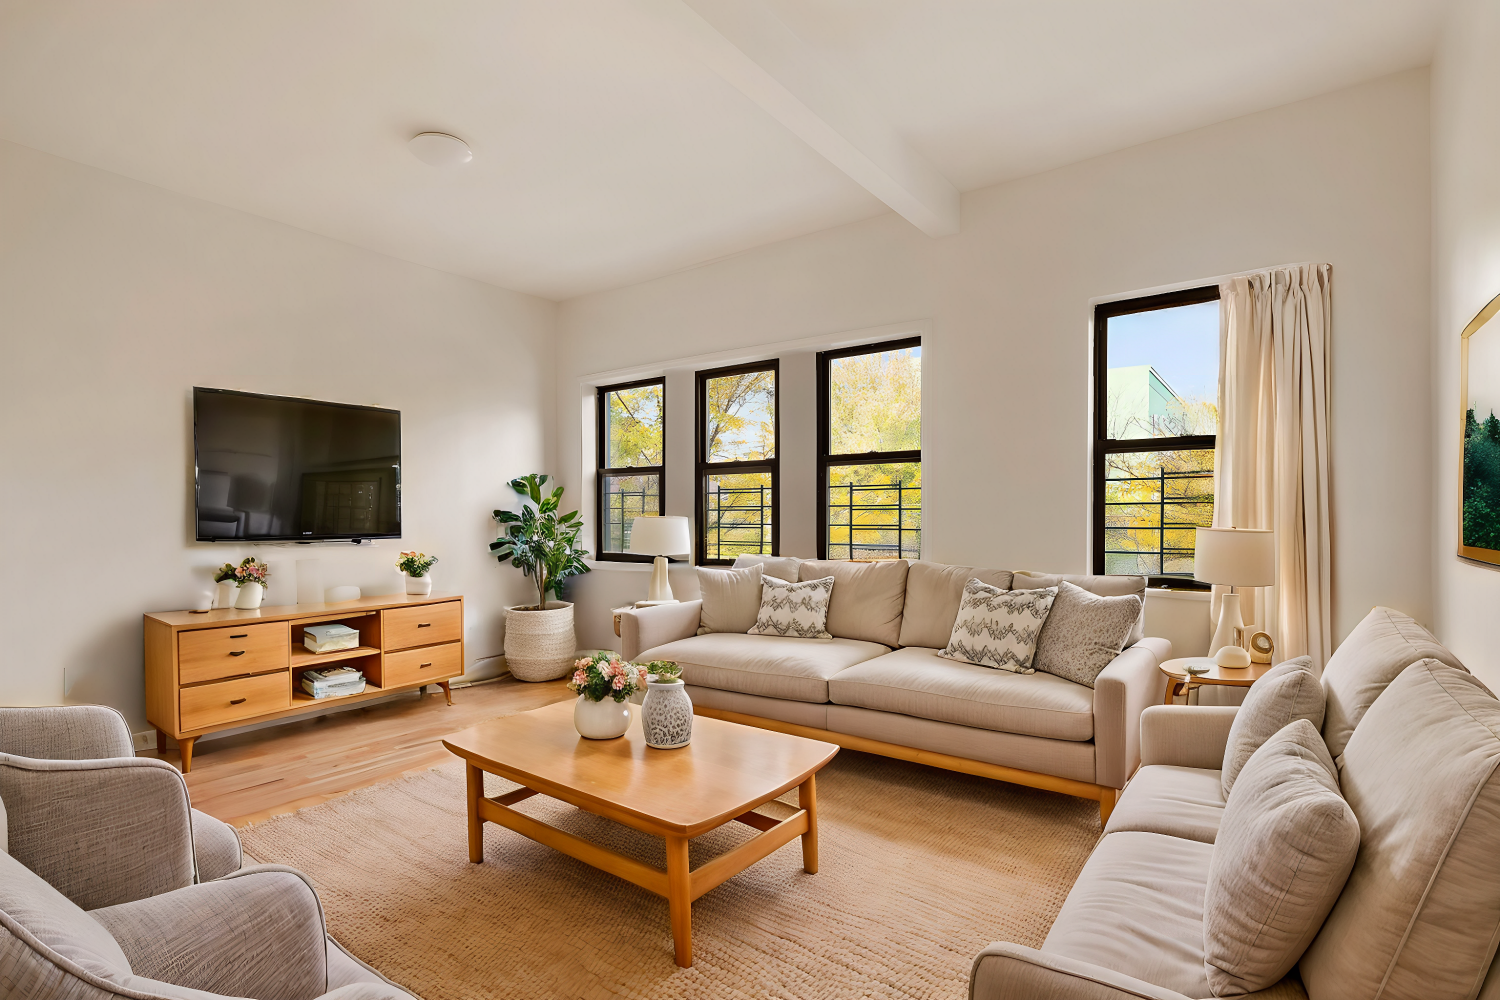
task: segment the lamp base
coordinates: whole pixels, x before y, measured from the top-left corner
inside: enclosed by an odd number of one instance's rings
[[[668,560],[665,556],[659,555],[654,559],[652,573],[648,593],[648,600],[654,602],[661,602],[665,603],[674,601],[668,578]]]

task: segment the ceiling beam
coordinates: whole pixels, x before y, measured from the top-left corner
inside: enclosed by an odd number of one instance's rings
[[[930,237],[949,235],[959,231],[959,194],[950,182],[908,144],[838,73],[824,63],[800,37],[758,0],[643,0],[643,5],[655,11],[694,55],[838,168]]]

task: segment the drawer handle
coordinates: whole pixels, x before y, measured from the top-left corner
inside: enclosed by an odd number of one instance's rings
[[[433,662],[427,662],[419,664],[419,669],[424,669],[431,666]]]
[[[232,651],[228,654],[231,656],[240,656],[245,654],[246,650],[240,650],[238,651]]]
[[[234,639],[240,638],[244,638],[248,636],[248,634],[239,634],[235,635],[230,635],[229,638]]]
[[[431,623],[420,623],[415,627],[421,628],[430,627]]]
[[[243,703],[248,699],[243,697],[236,699],[232,699],[229,704],[232,705],[237,705]]]

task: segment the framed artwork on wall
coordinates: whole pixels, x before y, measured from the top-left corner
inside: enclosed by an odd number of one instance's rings
[[[1459,556],[1500,566],[1500,318],[1500,295],[1491,300],[1468,325],[1462,333],[1462,455],[1459,530]]]

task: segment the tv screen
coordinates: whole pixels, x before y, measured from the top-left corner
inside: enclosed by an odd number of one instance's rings
[[[303,541],[400,537],[400,411],[216,389],[194,388],[197,540]]]

